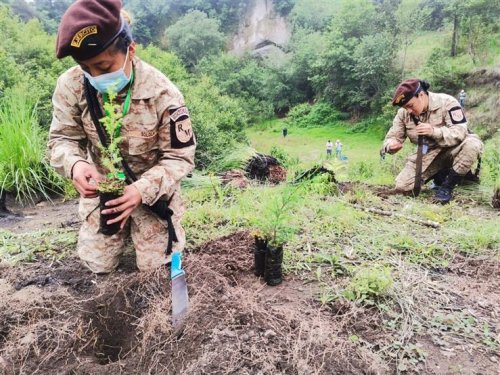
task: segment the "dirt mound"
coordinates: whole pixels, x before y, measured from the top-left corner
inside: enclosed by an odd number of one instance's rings
[[[313,293],[296,280],[289,279],[279,287],[268,287],[252,273],[252,238],[247,232],[240,232],[208,243],[187,255],[185,261],[191,305],[183,332],[179,336],[173,332],[170,321],[170,282],[167,270],[163,269],[149,274],[137,273],[128,259],[114,275],[96,276],[83,269],[75,258],[55,264],[42,262],[23,267],[1,269],[0,288],[0,372],[10,374],[20,373],[131,374],[144,373],[167,374],[174,373],[197,374],[215,373],[264,374],[345,373],[354,374],[369,373],[375,361],[359,347],[340,337],[329,313],[321,311],[311,297]]]
[[[223,185],[229,185],[229,186],[242,189],[248,187],[249,183],[248,179],[245,175],[243,171],[235,169],[233,169],[223,173],[220,175],[220,179]]]

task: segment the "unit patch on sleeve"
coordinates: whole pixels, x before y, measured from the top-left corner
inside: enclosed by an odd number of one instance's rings
[[[466,123],[467,121],[464,113],[461,107],[457,106],[452,108],[449,111],[450,118],[453,124],[457,124]]]
[[[171,145],[172,148],[182,148],[194,145],[194,138],[191,121],[187,108],[183,106],[183,107],[176,108],[169,111],[170,115],[170,123]]]

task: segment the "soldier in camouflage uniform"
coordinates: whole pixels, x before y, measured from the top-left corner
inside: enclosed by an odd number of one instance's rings
[[[483,151],[483,144],[477,136],[469,133],[465,115],[457,100],[450,95],[428,92],[429,83],[416,79],[410,79],[401,83],[396,90],[393,100],[393,105],[401,107],[394,118],[392,126],[385,138],[381,152],[396,153],[403,147],[403,143],[408,136],[412,143],[417,144],[418,135],[424,136],[422,167],[422,180],[425,182],[433,178],[438,187],[435,198],[439,203],[448,203],[452,197],[452,191],[459,181],[468,173]],[[416,163],[417,154],[410,155],[404,168],[396,178],[396,189],[402,192],[412,192],[415,183]],[[417,119],[417,126],[413,118]]]
[[[131,237],[137,256],[137,265],[140,270],[149,270],[169,262],[165,252],[168,239],[167,223],[144,206],[153,204],[159,199],[171,201],[169,206],[173,212],[172,219],[178,241],[174,245],[176,251],[182,251],[185,243],[185,235],[180,222],[184,209],[180,194],[180,181],[194,168],[195,140],[188,111],[181,93],[163,74],[135,56],[135,46],[128,24],[121,15],[121,1],[78,0],[68,8],[61,21],[57,41],[57,58],[72,56],[78,64],[63,74],[58,80],[53,97],[53,119],[50,129],[48,146],[51,164],[59,173],[71,179],[80,194],[79,215],[83,221],[77,245],[79,258],[95,273],[107,273],[113,271],[117,266],[127,238]],[[98,100],[102,106],[102,93],[114,88],[117,93],[116,103],[122,104],[129,89],[131,93],[130,107],[123,119],[121,135],[124,139],[120,145],[121,154],[139,179],[126,187],[122,196],[110,202],[104,213],[120,213],[119,217],[107,223],[120,222],[121,231],[111,236],[99,233],[100,214],[96,188],[96,182],[100,181],[105,171],[100,163],[99,138],[90,114],[84,92],[84,75],[98,91]],[[131,85],[132,71],[134,79]]]

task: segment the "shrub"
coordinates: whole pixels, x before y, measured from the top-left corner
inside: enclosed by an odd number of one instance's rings
[[[323,126],[342,120],[346,120],[350,115],[338,111],[333,107],[327,103],[319,102],[312,105],[305,103],[299,104],[291,109],[288,114],[288,122],[300,127],[306,127]]]
[[[273,145],[271,149],[270,150],[270,155],[278,160],[283,166],[288,167],[296,165],[300,162],[298,158],[296,156],[295,158],[290,156],[284,149],[279,147],[280,146]]]

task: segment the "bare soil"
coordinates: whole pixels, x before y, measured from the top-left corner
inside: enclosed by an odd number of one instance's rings
[[[133,253],[125,254],[117,271],[111,275],[97,276],[86,270],[74,256],[56,262],[42,258],[33,263],[14,266],[0,263],[0,374],[352,374],[385,374],[408,373],[431,374],[499,374],[500,356],[498,350],[478,350],[473,344],[442,333],[415,335],[410,343],[425,352],[425,358],[407,371],[397,370],[396,361],[386,356],[383,348],[394,343],[394,333],[385,324],[385,312],[341,300],[322,307],[318,301],[319,284],[287,275],[283,284],[271,288],[253,274],[253,237],[243,230],[188,250],[184,262],[190,294],[190,311],[181,334],[174,332],[171,325],[169,272],[166,268],[147,274],[137,272]],[[439,299],[446,297],[441,306],[470,311],[476,318],[497,321],[496,334],[500,331],[500,276],[498,259],[457,256],[447,269],[429,273],[424,280]],[[76,203],[71,201],[49,206],[42,214],[39,207],[19,210],[26,218],[1,223],[2,227],[17,232],[33,231],[45,226],[68,226],[76,228]]]

